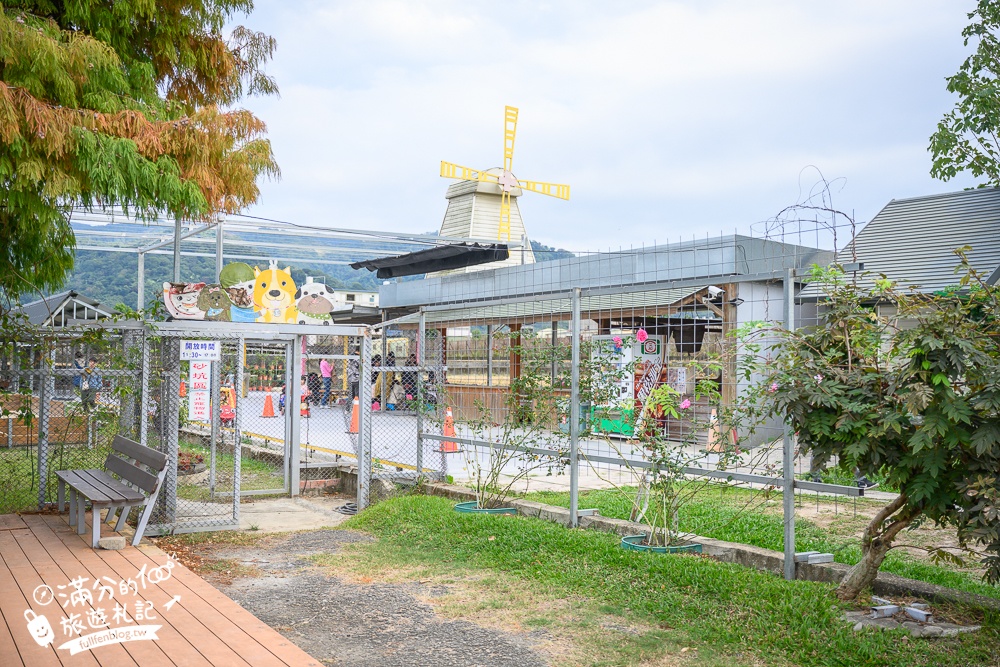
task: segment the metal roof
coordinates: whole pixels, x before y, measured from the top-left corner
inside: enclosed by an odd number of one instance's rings
[[[32,325],[63,327],[71,326],[106,318],[114,315],[113,311],[101,306],[99,302],[72,290],[68,290],[39,300],[22,305],[19,310],[26,315]]]
[[[890,201],[837,256],[838,263],[863,262],[865,275],[858,274],[859,287],[871,287],[875,278],[882,274],[895,281],[903,288],[916,288],[923,292],[931,292],[959,284],[959,276],[954,272],[960,260],[953,251],[964,246],[971,246],[968,257],[972,266],[986,278],[991,277],[995,283],[1000,273],[1000,188],[984,188],[950,193]],[[819,288],[806,286],[801,296],[816,296]]]
[[[437,323],[446,322],[455,326],[462,324],[507,323],[514,321],[550,321],[563,319],[572,312],[572,304],[569,295],[559,295],[552,298],[501,300],[496,303],[476,303],[444,309],[428,309],[425,313],[426,323]],[[620,294],[582,294],[580,301],[582,317],[592,319],[602,313],[606,316],[611,312],[617,317],[627,317],[632,314],[638,317],[669,314],[671,306],[691,295],[705,290],[707,286],[660,289]],[[419,319],[419,313],[415,313],[393,320],[393,324],[416,323]]]

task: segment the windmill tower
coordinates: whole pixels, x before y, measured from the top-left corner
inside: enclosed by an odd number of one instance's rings
[[[441,161],[441,176],[462,181],[449,186],[446,195],[448,205],[440,232],[441,237],[495,239],[501,243],[527,241],[527,236],[516,200],[525,190],[569,200],[569,185],[520,180],[511,172],[518,112],[517,108],[506,106],[505,114],[503,166],[487,170],[477,170]],[[529,245],[523,249],[512,249],[510,258],[504,261],[470,267],[446,273],[467,272],[535,262],[534,256]]]

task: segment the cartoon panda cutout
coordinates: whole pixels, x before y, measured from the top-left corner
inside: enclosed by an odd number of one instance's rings
[[[305,283],[300,286],[296,294],[296,305],[298,313],[297,322],[301,324],[320,324],[329,325],[332,321],[331,313],[335,310],[333,299],[333,290],[323,283],[313,282],[312,277],[307,277]]]

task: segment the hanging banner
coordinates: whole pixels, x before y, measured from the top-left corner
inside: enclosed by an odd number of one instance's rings
[[[189,373],[189,406],[188,416],[189,420],[207,422],[211,419],[210,383],[211,373],[211,361],[191,361]]]

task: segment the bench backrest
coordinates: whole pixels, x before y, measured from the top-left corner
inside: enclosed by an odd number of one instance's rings
[[[112,445],[112,451],[108,456],[105,462],[105,469],[150,495],[156,491],[165,471],[167,460],[167,455],[142,445],[121,436],[115,436]],[[130,460],[134,460],[137,464],[132,464]],[[149,471],[141,467],[147,466]]]

